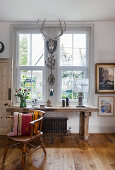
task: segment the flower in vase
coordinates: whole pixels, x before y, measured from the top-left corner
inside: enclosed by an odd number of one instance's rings
[[[24,89],[18,88],[20,89],[16,89],[14,92],[16,97],[17,96],[21,98],[20,99],[24,98],[22,99],[28,99],[30,92],[29,94],[30,90],[31,89]]]
[[[20,97],[20,107],[26,107],[26,99],[28,99],[30,92],[29,94],[30,90],[31,89],[24,89],[18,88],[20,89],[16,89],[15,92],[14,90],[15,96]]]

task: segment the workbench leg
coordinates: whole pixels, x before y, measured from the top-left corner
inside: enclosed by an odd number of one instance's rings
[[[84,115],[84,140],[88,140],[89,132],[88,134],[89,122],[89,115],[90,113],[89,112],[85,112]]]
[[[84,112],[80,112],[80,116],[79,129],[79,134],[81,139],[85,138],[84,137],[84,115],[85,113]]]

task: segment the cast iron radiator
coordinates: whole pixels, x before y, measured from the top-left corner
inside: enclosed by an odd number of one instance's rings
[[[44,117],[43,121],[42,130],[43,133],[67,133],[67,122],[68,118],[66,117]]]

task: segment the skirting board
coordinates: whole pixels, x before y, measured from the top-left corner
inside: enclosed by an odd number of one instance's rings
[[[111,126],[113,127],[107,126],[109,127],[105,126],[90,126],[89,129],[89,133],[113,133],[114,131],[114,129],[115,127]],[[69,129],[70,126],[71,128],[71,133],[77,133],[75,134],[79,133],[79,126],[74,126],[70,125],[66,128]]]

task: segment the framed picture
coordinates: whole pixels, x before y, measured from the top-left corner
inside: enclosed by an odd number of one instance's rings
[[[114,116],[114,104],[113,106],[114,100],[114,96],[98,96],[98,100],[99,114],[97,115],[102,116]]]
[[[96,93],[115,93],[115,63],[97,63],[95,67],[96,79],[95,87],[96,91]]]

